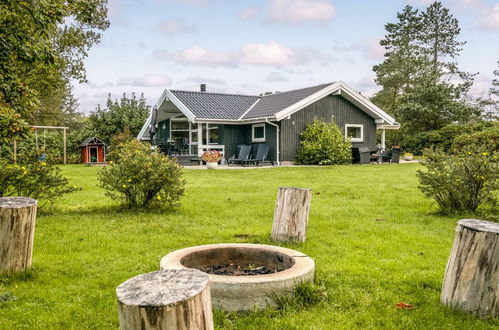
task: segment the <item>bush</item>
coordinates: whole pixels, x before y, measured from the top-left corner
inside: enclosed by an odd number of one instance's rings
[[[454,141],[452,145],[451,152],[458,152],[464,149],[469,149],[471,148],[479,152],[490,152],[499,153],[499,125],[497,122],[495,125],[485,130],[469,134],[463,134],[457,137]]]
[[[99,173],[100,186],[106,190],[106,194],[112,198],[121,201],[123,206],[127,208],[139,208],[162,204],[171,207],[177,206],[184,192],[185,182],[182,178],[182,167],[174,160],[162,154],[152,151],[147,145],[135,140],[121,145],[111,155],[113,161],[110,161],[108,166],[102,169]]]
[[[422,164],[426,167],[426,171],[419,170],[418,175],[420,183],[420,189],[426,196],[434,199],[444,213],[464,212],[467,211],[475,212],[480,205],[485,204],[490,204],[495,205],[496,201],[495,197],[496,193],[499,188],[499,163],[497,154],[491,154],[487,152],[477,152],[473,147],[456,154],[447,155],[441,150],[425,150],[425,159]]]
[[[301,142],[297,152],[296,160],[298,164],[313,164],[326,165],[351,163],[351,143],[344,139],[341,129],[333,122],[324,122],[314,118],[314,122],[308,125],[300,135]]]
[[[46,162],[37,161],[33,163],[25,165],[9,164],[5,161],[0,161],[0,196],[19,196],[30,197],[38,200],[40,207],[53,204],[55,200],[63,195],[80,189],[78,187],[69,185],[67,179],[61,175],[59,168]]]

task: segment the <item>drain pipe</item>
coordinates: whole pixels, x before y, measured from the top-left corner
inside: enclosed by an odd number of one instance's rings
[[[266,118],[266,123],[276,127],[277,132],[276,137],[277,144],[276,148],[277,160],[277,165],[280,166],[280,128],[278,124],[268,121],[268,118]]]

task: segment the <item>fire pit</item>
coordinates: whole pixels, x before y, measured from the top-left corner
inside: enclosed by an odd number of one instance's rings
[[[280,295],[290,293],[298,283],[313,281],[315,268],[315,264],[313,260],[303,253],[290,249],[274,246],[254,244],[212,244],[192,247],[175,251],[162,258],[160,263],[161,269],[186,268],[195,268],[209,274],[213,307],[229,311],[241,311],[265,308],[274,305],[271,294]]]

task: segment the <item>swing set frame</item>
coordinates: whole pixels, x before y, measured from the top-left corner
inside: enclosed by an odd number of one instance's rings
[[[48,129],[63,130],[63,140],[64,160],[64,164],[67,164],[67,132],[66,132],[69,128],[70,127],[54,126],[43,126],[31,125],[33,126],[29,126],[35,130],[36,137],[39,129],[44,129],[44,132]],[[14,142],[14,163],[17,163],[17,143],[15,139]],[[37,147],[38,145],[38,138],[37,140]]]

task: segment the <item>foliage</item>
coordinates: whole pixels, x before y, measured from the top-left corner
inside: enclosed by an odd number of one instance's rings
[[[202,158],[203,161],[208,162],[218,162],[221,158],[222,157],[220,152],[216,150],[211,150],[203,153]]]
[[[344,139],[341,129],[333,122],[328,123],[315,118],[313,123],[309,124],[300,135],[300,144],[297,152],[296,159],[297,163],[302,164],[317,164],[322,165],[343,164],[351,162],[351,146],[350,141]]]
[[[404,150],[420,155],[424,149],[433,148],[440,148],[445,152],[449,152],[451,149],[455,139],[464,134],[470,134],[488,129],[496,125],[492,122],[484,121],[479,121],[466,124],[450,124],[445,126],[438,130],[425,131],[409,134],[403,125],[400,130],[392,130],[387,132],[387,145],[394,145],[398,144],[404,147]]]
[[[465,43],[458,40],[460,32],[459,21],[437,0],[421,12],[411,6],[406,6],[402,12],[397,14],[397,22],[384,25],[387,33],[384,39],[379,42],[386,49],[385,60],[381,63],[373,67],[376,77],[376,82],[384,88],[372,98],[374,102],[395,116],[405,128],[404,134],[413,135],[421,131],[438,129],[453,122],[465,123],[477,117],[480,113],[479,104],[470,99],[468,93],[473,81],[473,75],[459,70],[456,61]]]
[[[496,122],[494,125],[489,128],[485,129],[481,131],[470,133],[457,136],[453,142],[451,150],[452,152],[457,153],[462,150],[467,149],[473,149],[479,151],[488,152],[499,153],[499,123]]]
[[[30,129],[28,124],[22,119],[20,115],[13,110],[9,108],[5,107],[0,104],[0,143],[5,144],[12,142],[14,140],[20,140],[28,137],[30,133]]]
[[[133,136],[137,136],[141,129],[149,113],[150,108],[147,104],[143,94],[138,99],[133,92],[129,99],[124,93],[123,97],[119,100],[112,101],[110,94],[108,97],[106,108],[97,107],[95,111],[91,113],[88,124],[89,128],[93,135],[97,136],[106,143],[110,143],[113,136],[123,131],[127,126]]]
[[[109,25],[107,18],[107,0],[5,0],[0,7],[0,72],[0,102],[4,102],[7,106],[17,111],[25,117],[40,104],[40,99],[51,94],[58,89],[63,87],[71,78],[82,82],[86,80],[83,61],[92,45],[98,42],[101,36],[100,32],[106,29]]]
[[[446,155],[443,151],[426,150],[424,155],[425,159],[423,163],[427,170],[425,171],[419,170],[418,175],[420,183],[420,188],[426,197],[433,198],[437,203],[443,213],[464,212],[469,211],[474,213],[481,204],[488,204],[495,205],[496,201],[495,195],[499,188],[499,162],[497,153],[492,154],[484,151],[478,151],[472,148],[468,148],[456,154],[450,155]]]
[[[144,208],[153,205],[165,205],[171,207],[178,206],[184,191],[185,182],[182,178],[182,167],[174,160],[162,154],[150,150],[148,146],[136,140],[121,145],[111,156],[115,161],[109,161],[110,165],[102,169],[99,173],[100,186],[106,190],[106,195],[114,199],[121,201],[123,206],[129,208]]]
[[[67,179],[61,175],[61,169],[48,163],[39,161],[24,165],[10,164],[4,161],[0,161],[0,196],[19,196],[30,197],[38,200],[40,208],[47,204],[51,205],[59,198],[65,194],[78,190],[78,187],[69,185]]]

